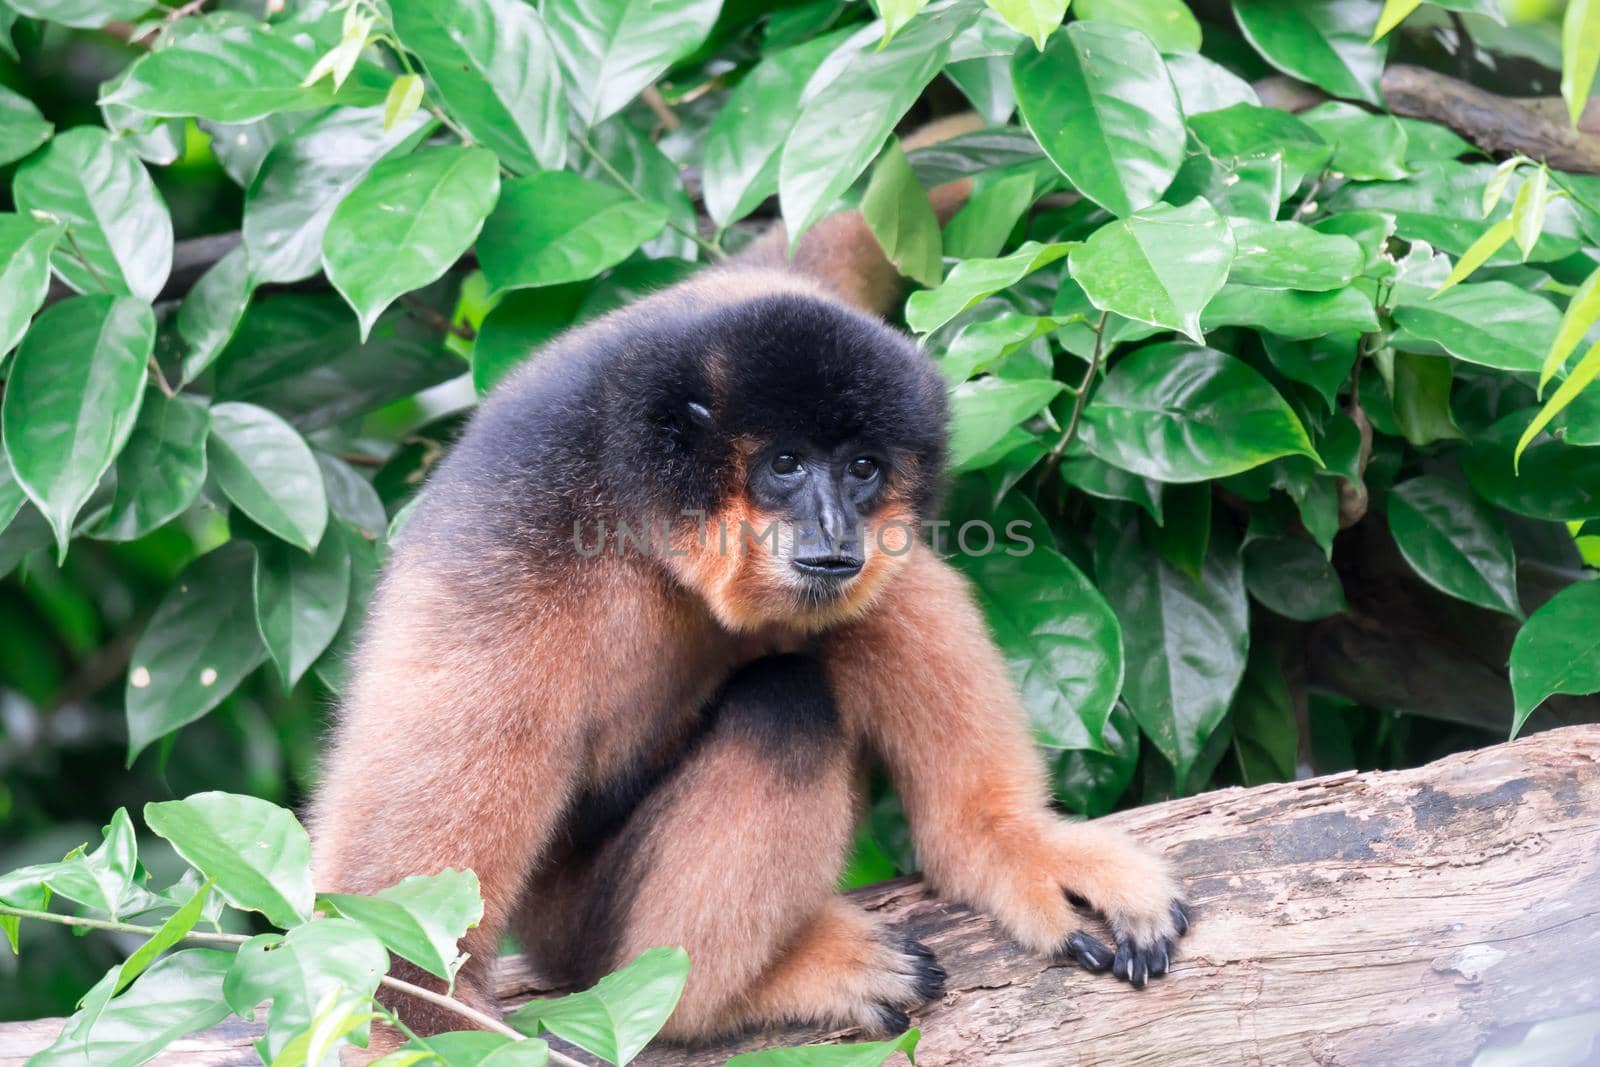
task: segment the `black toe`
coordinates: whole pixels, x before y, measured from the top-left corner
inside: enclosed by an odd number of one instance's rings
[[[1105,971],[1113,962],[1113,952],[1103,943],[1091,935],[1081,932],[1076,932],[1068,936],[1063,947],[1064,954],[1089,971],[1096,972]]]
[[[1188,906],[1183,901],[1174,901],[1171,906],[1171,915],[1179,937],[1188,932],[1191,918]]]
[[[896,1035],[905,1032],[910,1026],[910,1017],[905,1011],[886,1004],[877,1005],[878,1025],[882,1032]]]
[[[1170,939],[1163,939],[1149,953],[1150,964],[1149,968],[1151,976],[1158,976],[1165,975],[1169,970],[1172,947]]]
[[[932,960],[936,957],[932,950],[922,943],[913,939],[906,939],[901,944],[901,951],[908,955],[922,958],[928,960]]]

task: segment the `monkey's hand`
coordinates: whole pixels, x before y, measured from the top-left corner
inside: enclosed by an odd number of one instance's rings
[[[1178,885],[1165,862],[1122,833],[1093,824],[1059,822],[1051,829],[1049,849],[1062,892],[1071,903],[1094,909],[1108,921],[1114,941],[1114,949],[1086,931],[1076,930],[1063,937],[1056,951],[1092,971],[1109,971],[1139,989],[1152,977],[1167,974],[1177,939],[1187,931],[1191,915]]]

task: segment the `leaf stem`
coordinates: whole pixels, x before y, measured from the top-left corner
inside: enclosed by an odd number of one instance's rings
[[[111,920],[106,920],[12,907],[0,903],[0,915],[50,922],[62,925],[105,931],[150,936],[157,932],[159,928]],[[202,931],[198,932],[190,931],[183,939],[206,943],[240,945],[251,939],[248,935]]]
[[[1096,340],[1090,363],[1078,389],[1069,421],[1057,443],[1046,457],[1045,470],[1050,470],[1058,463],[1074,437],[1086,406],[1089,391],[1103,361],[1105,345],[1105,335],[1109,312],[1103,310],[1095,326]]]
[[[1330,170],[1324,169],[1315,180],[1300,203],[1292,214],[1290,221],[1299,222],[1315,213],[1318,207],[1317,199],[1330,176]]]
[[[574,138],[578,144],[600,169],[627,192],[642,203],[651,202],[591,144],[585,136],[575,132]],[[720,262],[727,258],[723,250],[715,244],[668,218],[666,226],[690,240],[715,261]]]
[[[86,256],[78,242],[70,226],[65,228],[65,236],[75,255],[84,266],[95,281],[106,294],[112,294],[112,290],[104,278]]]

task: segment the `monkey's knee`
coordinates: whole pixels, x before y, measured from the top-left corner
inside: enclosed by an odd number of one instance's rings
[[[749,743],[781,768],[797,762],[796,757],[829,754],[841,748],[843,738],[837,706],[820,659],[810,654],[790,653],[760,658],[739,669],[726,681],[717,700],[715,734],[719,740]]]

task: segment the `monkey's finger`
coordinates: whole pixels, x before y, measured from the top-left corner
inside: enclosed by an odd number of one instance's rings
[[[1179,936],[1186,934],[1190,926],[1191,920],[1191,914],[1188,906],[1183,900],[1174,900],[1171,905],[1171,915]]]
[[[1076,932],[1068,936],[1063,947],[1063,953],[1085,969],[1092,972],[1102,972],[1112,965],[1113,959],[1112,950],[1102,942],[1091,935],[1081,932]]]

